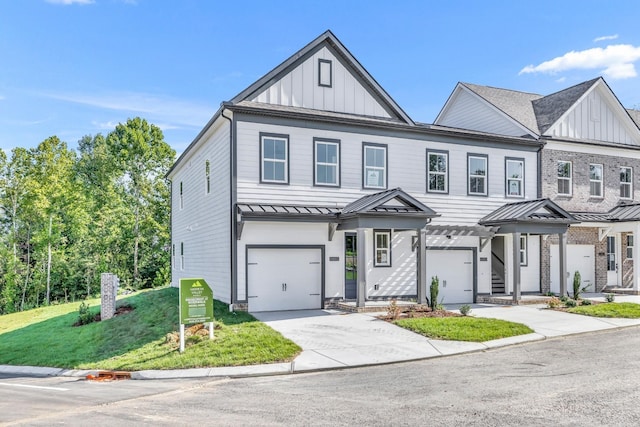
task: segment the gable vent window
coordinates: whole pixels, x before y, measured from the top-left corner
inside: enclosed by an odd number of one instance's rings
[[[332,61],[323,59],[318,59],[318,85],[322,87],[332,87]]]

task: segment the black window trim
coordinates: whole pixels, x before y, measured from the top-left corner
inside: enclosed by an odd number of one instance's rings
[[[384,190],[388,189],[389,170],[389,166],[388,157],[389,157],[388,146],[387,144],[383,144],[367,142],[362,142],[362,188],[365,189],[380,190]],[[384,187],[378,187],[366,186],[366,157],[365,155],[366,147],[384,148],[385,152],[385,178]]]
[[[505,157],[505,164],[504,162],[505,170],[504,174],[505,176],[505,198],[517,198],[524,199],[526,194],[525,183],[525,173],[526,165],[525,158],[511,157]],[[509,195],[508,186],[509,177],[507,175],[507,170],[508,170],[507,166],[509,161],[515,161],[522,162],[522,176],[521,181],[522,179],[521,195]]]
[[[467,177],[466,182],[467,196],[484,197],[489,197],[489,160],[487,154],[473,153],[467,153],[466,173]],[[469,161],[471,157],[480,158],[484,158],[486,162],[485,187],[485,193],[470,193],[470,174]]]
[[[318,58],[318,86],[322,87],[331,88],[333,79],[332,78],[332,68],[333,68],[331,60],[325,59],[320,58],[319,60]],[[322,63],[329,64],[329,84],[323,84],[322,81]]]
[[[393,229],[373,229],[373,256],[374,268],[385,268],[392,267],[392,243]],[[388,264],[378,264],[376,254],[377,246],[377,242],[376,235],[381,233],[388,234]]]
[[[449,150],[444,150],[432,149],[426,148],[426,192],[436,194],[449,194],[450,166],[450,161]],[[430,164],[429,160],[429,156],[431,153],[436,154],[442,154],[446,155],[446,180],[445,191],[430,190],[429,186],[430,181],[429,176],[430,171],[429,168]]]
[[[341,188],[341,163],[342,159],[341,150],[341,140],[337,139],[328,138],[320,137],[313,137],[313,186],[320,187]],[[318,142],[323,143],[329,143],[337,145],[338,152],[337,175],[337,183],[335,184],[317,183],[316,150]]]
[[[275,133],[259,132],[259,181],[261,184],[280,185],[289,185],[290,181],[290,143],[289,145],[290,139],[288,134],[279,134]],[[265,181],[262,174],[263,170],[263,142],[264,138],[275,138],[284,139],[286,142],[286,181]]]

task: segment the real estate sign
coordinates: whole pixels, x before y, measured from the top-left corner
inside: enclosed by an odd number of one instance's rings
[[[214,321],[213,304],[213,292],[204,279],[180,279],[179,300],[180,324],[206,323]]]

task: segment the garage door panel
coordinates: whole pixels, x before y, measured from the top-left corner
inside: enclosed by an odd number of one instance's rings
[[[474,269],[473,260],[473,251],[467,250],[427,250],[427,286],[430,286],[432,276],[437,276],[439,280],[439,290],[438,303],[443,302],[444,304],[473,303],[474,298],[473,279],[473,273]]]
[[[311,309],[321,308],[322,292],[322,250],[315,248],[250,248],[248,252],[247,265],[247,279],[249,311],[265,311]]]

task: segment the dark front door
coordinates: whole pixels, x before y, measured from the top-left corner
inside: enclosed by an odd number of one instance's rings
[[[345,236],[345,299],[356,299],[357,295],[357,248],[356,233],[346,233]]]

